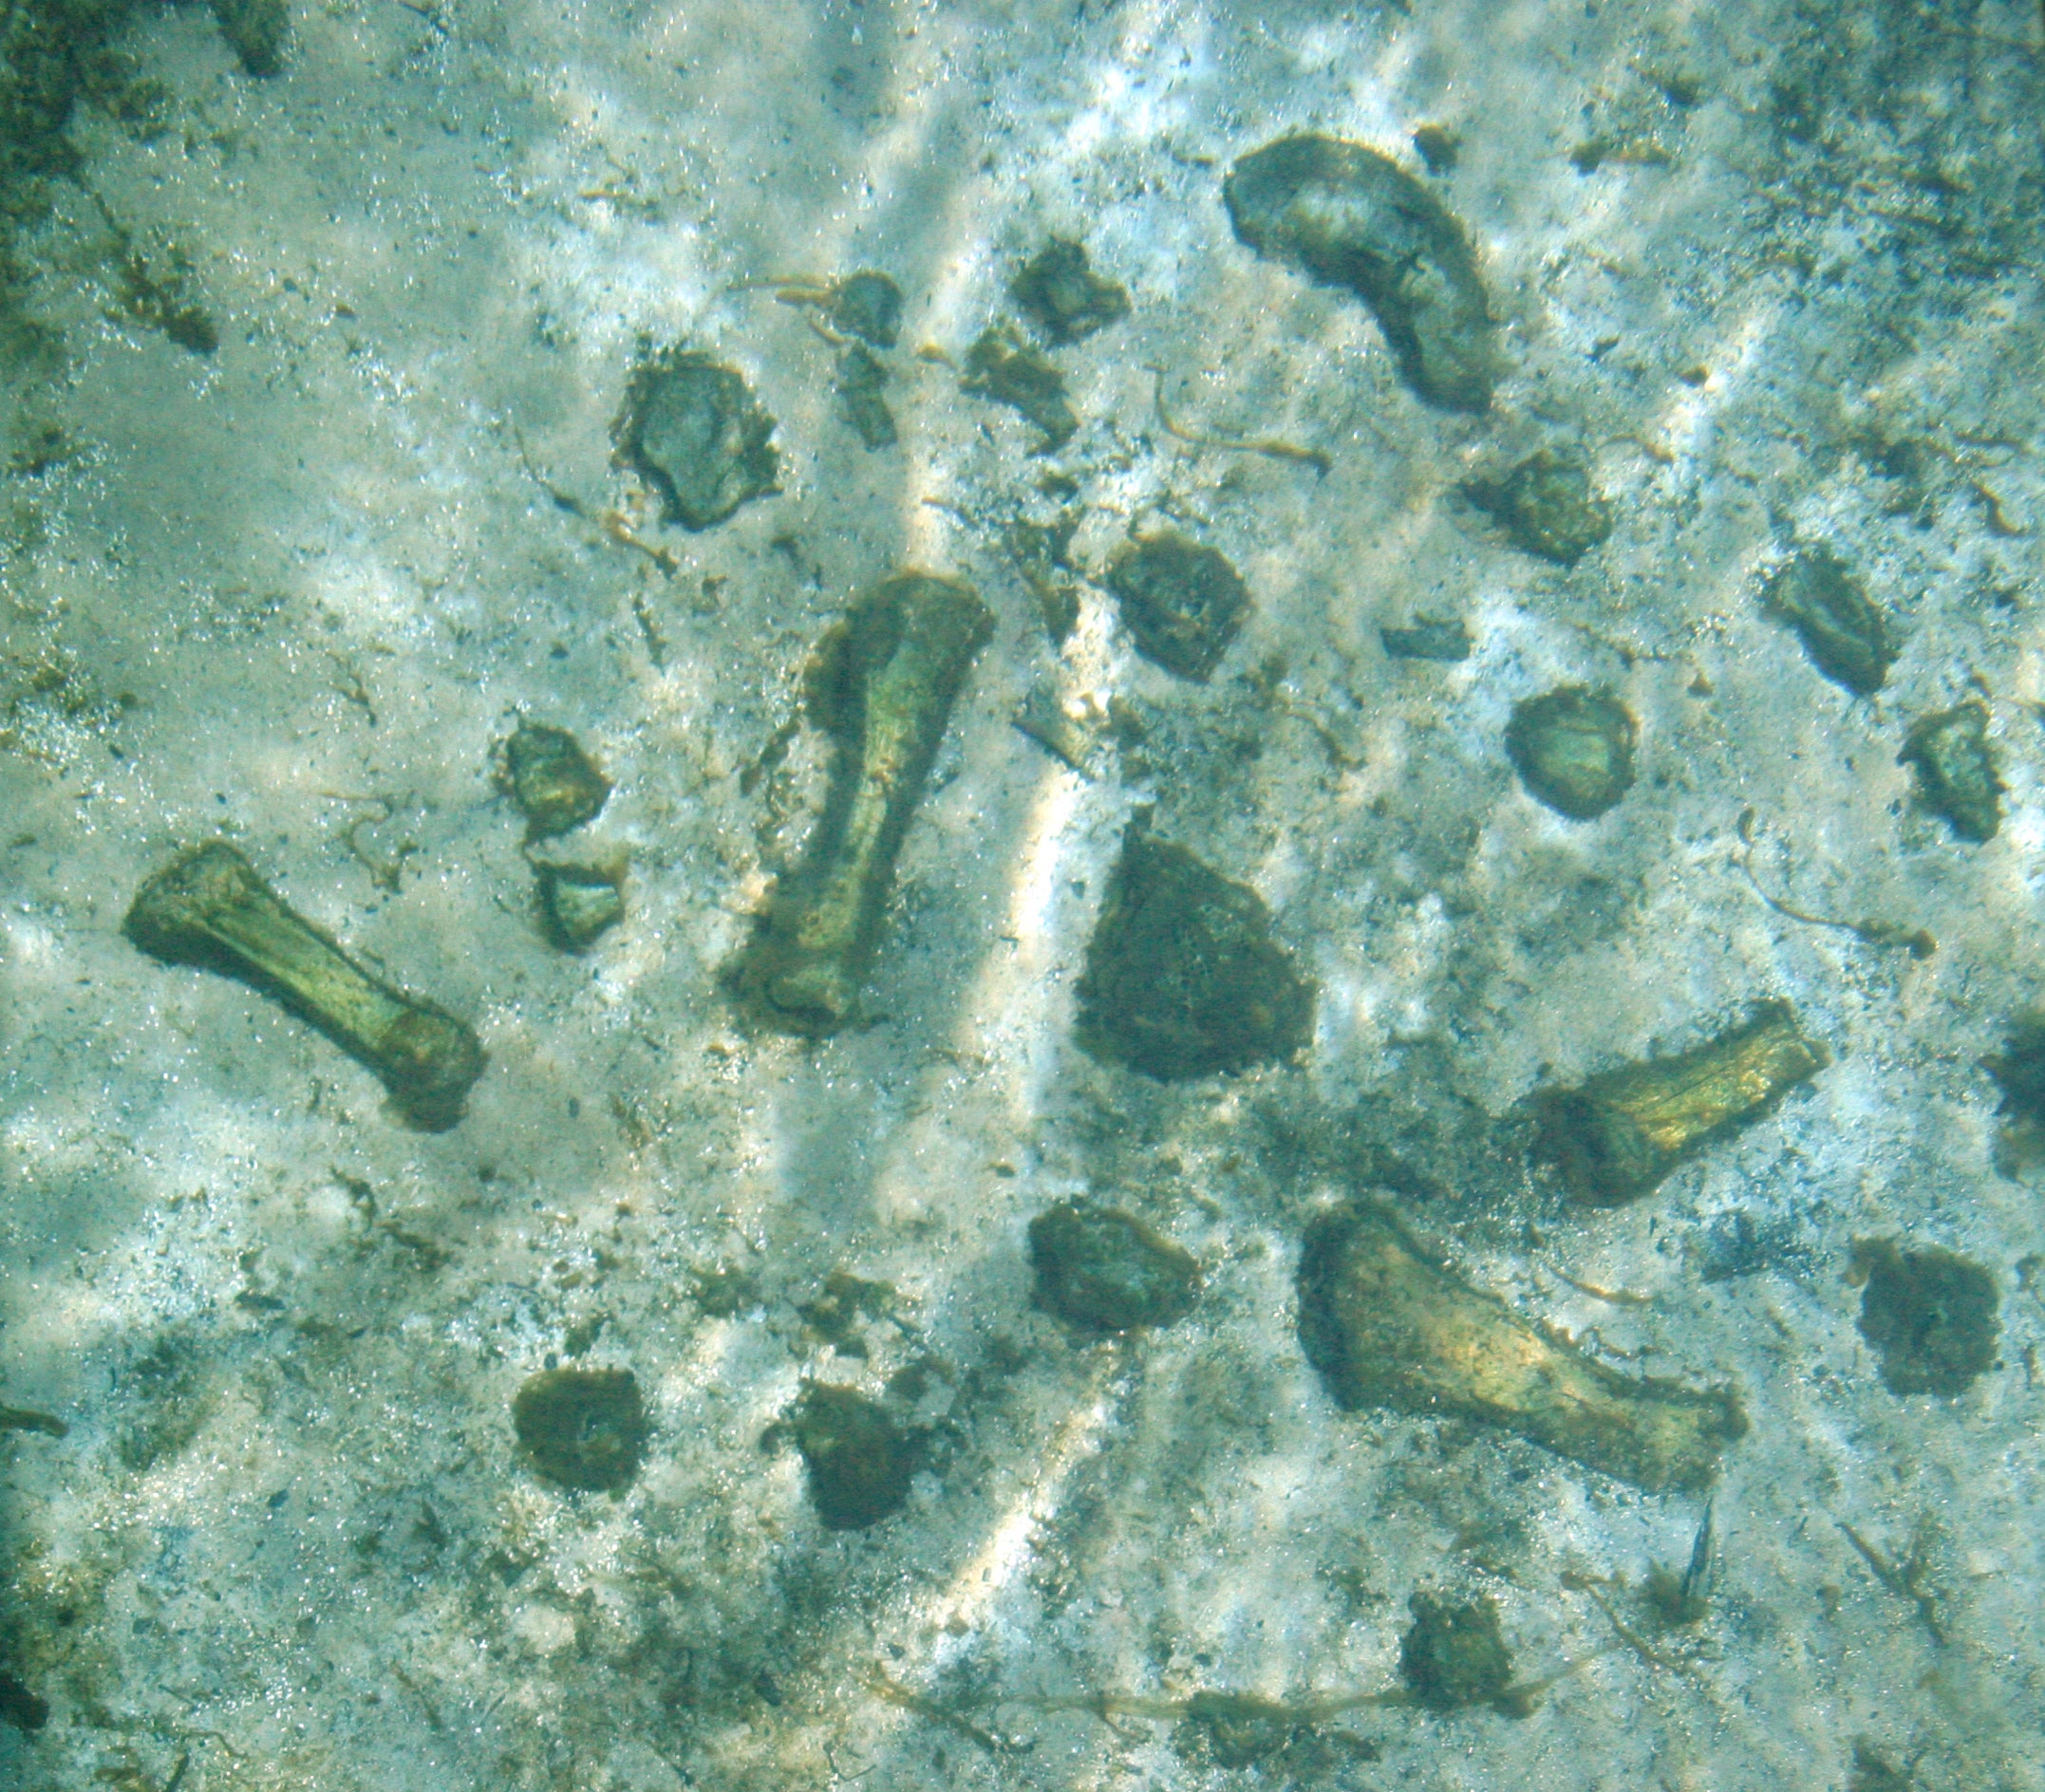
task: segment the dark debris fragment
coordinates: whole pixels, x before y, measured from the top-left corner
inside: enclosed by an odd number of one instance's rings
[[[923,1458],[923,1440],[905,1432],[883,1406],[849,1387],[809,1383],[786,1420],[806,1465],[809,1497],[826,1529],[863,1529],[897,1513],[907,1503],[912,1478]]]
[[[537,868],[537,899],[543,930],[550,943],[562,951],[577,955],[588,950],[601,936],[623,920],[625,908],[617,874],[594,867],[549,864]]]
[[[499,784],[526,818],[528,842],[553,837],[593,818],[602,809],[612,787],[571,732],[560,728],[521,719],[503,744]]]
[[[1544,447],[1518,462],[1498,480],[1472,479],[1461,488],[1469,501],[1497,523],[1513,546],[1525,553],[1572,569],[1585,554],[1609,538],[1614,525],[1614,508],[1595,486],[1588,464],[1575,453]]]
[[[1051,1207],[1032,1221],[1027,1232],[1039,1304],[1071,1323],[1098,1331],[1118,1332],[1140,1326],[1168,1327],[1190,1313],[1198,1285],[1199,1265],[1191,1254],[1136,1216],[1117,1208],[1068,1202]]]
[[[834,390],[837,416],[853,429],[868,451],[876,451],[897,441],[897,425],[884,394],[891,375],[878,358],[862,344],[853,343],[843,351],[837,362]]]
[[[1417,1703],[1431,1710],[1448,1712],[1483,1705],[1511,1718],[1526,1718],[1532,1710],[1528,1695],[1513,1690],[1510,1655],[1502,1634],[1495,1602],[1488,1598],[1454,1602],[1416,1593],[1409,1603],[1414,1622],[1400,1642],[1400,1676]]]
[[[1010,296],[1027,320],[1053,345],[1064,345],[1083,340],[1127,316],[1131,308],[1128,293],[1120,284],[1093,271],[1083,244],[1056,236],[1018,271],[1010,284]]]
[[[1374,313],[1408,385],[1426,401],[1444,409],[1478,414],[1488,410],[1499,371],[1497,334],[1473,249],[1461,224],[1428,188],[1383,155],[1362,144],[1322,135],[1297,135],[1277,140],[1239,159],[1224,181],[1224,197],[1236,236],[1260,255],[1300,270],[1317,282],[1354,292]]]
[[[614,431],[620,457],[635,469],[660,497],[664,519],[699,532],[729,518],[741,505],[778,491],[779,458],[771,439],[777,426],[741,373],[704,352],[668,348],[634,372]]]
[[[534,1375],[521,1385],[513,1402],[514,1431],[536,1473],[559,1485],[580,1491],[620,1491],[635,1478],[641,1466],[649,1429],[636,1378],[629,1370],[554,1369]]]
[[[1982,701],[1974,699],[1920,719],[1911,729],[1897,761],[1914,771],[1918,799],[1923,807],[1945,820],[1958,839],[1979,845],[1992,839],[1999,830],[2003,786],[1987,733],[1989,711]]]
[[[1857,1330],[1881,1357],[1881,1379],[1890,1393],[1958,1396],[1993,1365],[1999,1330],[1998,1295],[1993,1276],[1978,1262],[1938,1247],[1904,1251],[1894,1240],[1856,1241],[1851,1274],[1865,1281]]]
[[[1472,638],[1461,620],[1418,616],[1406,627],[1380,626],[1379,632],[1384,651],[1391,658],[1454,663],[1469,660],[1474,646]]]
[[[963,390],[1017,410],[1040,431],[1042,439],[1033,452],[1045,455],[1062,446],[1078,429],[1079,420],[1071,405],[1060,371],[1006,326],[996,325],[984,331],[966,353]]]
[[[1587,822],[1604,814],[1622,799],[1634,783],[1638,727],[1631,714],[1611,691],[1572,684],[1514,704],[1506,733],[1506,754],[1528,792],[1543,804],[1567,818]]]
[[[1317,989],[1272,935],[1270,911],[1253,889],[1221,876],[1184,847],[1132,832],[1112,874],[1078,990],[1078,1041],[1091,1055],[1167,1082],[1284,1061],[1305,1048],[1311,1037]]]
[[[1768,577],[1761,597],[1766,612],[1796,632],[1811,663],[1827,677],[1857,696],[1868,696],[1882,688],[1898,651],[1882,612],[1867,596],[1862,582],[1830,548],[1819,544],[1803,550]]]
[[[1211,677],[1242,627],[1251,606],[1248,589],[1233,566],[1219,551],[1167,530],[1120,548],[1111,562],[1103,581],[1116,597],[1121,618],[1141,656],[1178,677],[1203,683]]]

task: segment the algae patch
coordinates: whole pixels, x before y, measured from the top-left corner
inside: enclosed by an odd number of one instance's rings
[[[1984,1267],[1960,1255],[1936,1247],[1904,1251],[1893,1239],[1856,1241],[1851,1275],[1865,1283],[1857,1330],[1880,1357],[1882,1381],[1890,1393],[1958,1396],[1993,1365],[1999,1330],[1998,1297],[1994,1279]]]

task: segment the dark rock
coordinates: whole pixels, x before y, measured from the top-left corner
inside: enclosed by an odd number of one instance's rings
[[[1506,752],[1524,787],[1539,801],[1567,818],[1589,821],[1604,813],[1623,798],[1634,782],[1638,728],[1630,713],[1611,692],[1578,685],[1563,687],[1514,705],[1506,733]]]
[[[212,0],[212,8],[222,32],[250,75],[261,78],[280,74],[284,65],[284,48],[291,29],[286,0]]]
[[[1198,1263],[1191,1254],[1138,1218],[1122,1210],[1067,1202],[1048,1209],[1031,1222],[1028,1234],[1039,1303],[1072,1323],[1103,1331],[1169,1326],[1190,1312],[1198,1283]]]
[[[1869,600],[1860,581],[1831,550],[1822,545],[1805,549],[1772,574],[1762,589],[1763,609],[1796,632],[1810,659],[1824,675],[1859,697],[1880,691],[1898,652],[1881,611]]]
[[[503,745],[499,784],[526,818],[528,842],[553,837],[593,818],[603,809],[611,786],[572,734],[563,729],[521,720]]]
[[[871,452],[893,444],[897,439],[896,423],[883,393],[890,377],[884,365],[865,345],[855,343],[847,347],[838,360],[834,392],[838,416],[854,429],[866,448]]]
[[[1522,551],[1568,569],[1610,536],[1615,519],[1611,504],[1595,489],[1588,465],[1573,455],[1544,447],[1517,463],[1499,481],[1471,480],[1461,488],[1472,503],[1497,521],[1512,544]]]
[[[1359,143],[1317,134],[1282,139],[1240,159],[1225,180],[1224,196],[1237,237],[1258,253],[1299,270],[1318,282],[1350,290],[1372,309],[1411,389],[1441,409],[1477,413],[1488,410],[1498,373],[1497,334],[1473,248],[1461,225],[1428,189],[1387,158]]]
[[[1010,294],[1020,310],[1047,341],[1059,346],[1083,340],[1127,316],[1131,307],[1126,289],[1119,284],[1094,271],[1082,244],[1056,237],[1019,270],[1010,285]]]
[[[0,1670],[0,1720],[25,1732],[39,1731],[47,1724],[50,1712],[49,1704],[11,1673]]]
[[[1852,1273],[1866,1278],[1857,1330],[1882,1358],[1881,1376],[1886,1389],[1897,1395],[1926,1393],[1958,1396],[1993,1365],[1999,1329],[1998,1296],[1992,1274],[1968,1259],[1937,1247],[1905,1252],[1892,1239],[1856,1241]]]
[[[532,1376],[519,1388],[512,1406],[516,1435],[538,1475],[562,1486],[582,1491],[619,1491],[639,1473],[649,1430],[636,1379],[629,1370],[553,1369]]]
[[[742,504],[778,491],[779,459],[771,441],[776,425],[740,372],[704,352],[670,349],[636,370],[615,431],[620,454],[661,497],[664,518],[698,532],[729,518]]]
[[[1198,682],[1208,681],[1237,635],[1251,606],[1248,588],[1230,562],[1217,551],[1170,531],[1120,548],[1111,562],[1104,582],[1116,598],[1120,615],[1140,655],[1173,674]]]
[[[1474,645],[1465,625],[1460,621],[1416,617],[1409,627],[1379,627],[1380,642],[1388,657],[1453,663],[1468,660]]]
[[[1062,376],[1055,366],[1005,327],[995,326],[983,332],[967,352],[963,390],[1018,410],[1043,437],[1034,453],[1049,453],[1063,445],[1077,430],[1079,420],[1070,404]]]
[[[884,1407],[849,1388],[810,1383],[791,1411],[787,1420],[806,1465],[809,1495],[826,1529],[862,1529],[893,1515],[907,1503],[912,1478],[922,1457],[921,1440],[905,1434]]]
[[[1096,1058],[1121,1063],[1162,1081],[1177,1080],[1285,1060],[1311,1039],[1316,990],[1272,936],[1269,911],[1254,890],[1221,876],[1185,848],[1132,832],[1112,874],[1078,989],[1078,1042]]]
[[[1400,1676],[1416,1702],[1428,1709],[1445,1713],[1482,1704],[1515,1719],[1529,1716],[1532,1708],[1529,1696],[1512,1689],[1510,1656],[1503,1638],[1495,1603],[1488,1598],[1466,1601],[1438,1600],[1417,1592],[1409,1603],[1414,1621],[1400,1643]]]
[[[1953,708],[1925,717],[1912,727],[1897,762],[1913,768],[1921,805],[1945,820],[1958,839],[1978,844],[1991,840],[2000,828],[2002,785],[1987,735],[1989,713],[1986,704],[1973,699]]]
[[[2045,1014],[2032,1014],[2014,1022],[2002,1053],[1982,1060],[1998,1087],[2001,1098],[1998,1111],[2005,1118],[2023,1126],[2045,1129]]]
[[[537,868],[537,898],[543,928],[550,943],[564,952],[581,953],[624,918],[624,903],[616,875],[595,868],[548,864]]]
[[[827,315],[835,328],[881,349],[892,348],[898,341],[904,307],[902,291],[893,280],[879,271],[860,271],[835,284]]]
[[[1411,141],[1431,174],[1439,176],[1452,172],[1458,159],[1461,145],[1459,136],[1450,128],[1437,123],[1428,123],[1418,127],[1412,133]]]

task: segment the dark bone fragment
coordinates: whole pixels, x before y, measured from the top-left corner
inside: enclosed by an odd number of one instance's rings
[[[1280,140],[1238,160],[1224,182],[1224,197],[1237,237],[1255,252],[1357,295],[1375,314],[1409,386],[1425,401],[1444,409],[1479,414],[1489,408],[1499,371],[1496,331],[1473,250],[1460,223],[1427,188],[1387,158],[1359,143],[1322,135],[1300,135]]]
[[[273,893],[236,849],[217,840],[188,851],[143,885],[123,922],[123,932],[139,949],[165,963],[193,965],[231,977],[277,1000],[364,1064],[385,1084],[394,1109],[407,1124],[428,1132],[449,1129],[461,1118],[467,1093],[485,1067],[485,1055],[472,1029],[428,1001],[401,994],[364,970],[327,934],[300,917]]]
[[[1495,1297],[1469,1286],[1415,1244],[1387,1208],[1359,1200],[1322,1215],[1308,1228],[1299,1272],[1299,1334],[1304,1353],[1342,1407],[1467,1418],[1511,1431],[1531,1443],[1651,1492],[1703,1490],[1716,1479],[1722,1451],[1745,1433],[1748,1425],[1737,1396],[1725,1388],[1698,1391],[1662,1378],[1631,1378],[1558,1342]]]
[[[835,1032],[850,1020],[875,946],[898,853],[972,660],[993,632],[993,618],[968,585],[922,573],[905,571],[858,599],[821,642],[806,681],[807,719],[832,738],[835,752],[827,794],[799,868],[778,887],[736,972],[740,998],[766,1025],[816,1037]]]
[[[1773,999],[1757,1004],[1747,1021],[1688,1052],[1634,1064],[1593,1078],[1577,1090],[1549,1092],[1539,1099],[1542,1153],[1558,1167],[1573,1198],[1592,1206],[1619,1205],[1649,1192],[1679,1165],[1715,1140],[1738,1130],[1762,1116],[1791,1089],[1808,1080],[1830,1062],[1826,1047],[1800,1035],[1789,1003]]]
[[[1950,709],[1923,718],[1911,729],[1897,762],[1910,767],[1915,774],[1918,797],[1924,808],[1943,818],[1959,839],[1979,845],[1992,839],[1999,830],[2003,786],[1987,735],[1989,713],[1986,704],[1972,699]]]
[[[1881,689],[1898,653],[1882,612],[1868,598],[1860,580],[1829,548],[1820,545],[1803,550],[1770,576],[1763,588],[1762,601],[1766,612],[1796,632],[1810,661],[1824,675],[1855,695],[1866,697]]]

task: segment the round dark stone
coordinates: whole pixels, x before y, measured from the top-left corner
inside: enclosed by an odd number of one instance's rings
[[[514,1430],[536,1471],[544,1478],[574,1490],[617,1491],[628,1485],[639,1472],[649,1429],[635,1377],[629,1370],[555,1369],[534,1375],[521,1386],[513,1402]]]
[[[777,427],[739,371],[700,351],[670,351],[642,368],[633,377],[616,432],[622,455],[661,495],[665,519],[699,532],[729,518],[742,504],[777,491],[779,461],[770,439]]]
[[[1039,1302],[1069,1322],[1102,1331],[1120,1331],[1138,1326],[1167,1326],[1185,1316],[1193,1303],[1199,1265],[1191,1254],[1135,1216],[1119,1209],[1062,1202],[1031,1221],[1028,1236]]]
[[[1575,820],[1594,820],[1618,803],[1634,783],[1638,727],[1629,711],[1609,692],[1578,685],[1564,687],[1515,704],[1505,735],[1508,757],[1529,793],[1555,812]]]
[[[898,1512],[908,1501],[912,1477],[921,1458],[920,1440],[906,1434],[884,1407],[850,1388],[811,1384],[788,1415],[793,1436],[805,1461],[809,1497],[826,1529],[862,1529]]]

